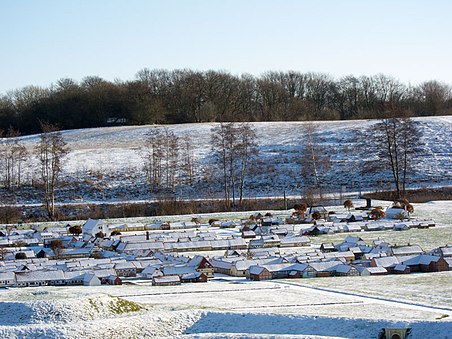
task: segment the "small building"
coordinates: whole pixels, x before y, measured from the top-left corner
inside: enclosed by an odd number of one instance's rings
[[[385,214],[385,218],[390,219],[397,219],[401,220],[410,218],[408,213],[405,209],[397,207],[390,207],[386,209]]]
[[[190,260],[187,265],[195,268],[197,272],[205,274],[207,278],[213,278],[214,276],[214,269],[211,263],[203,256],[201,256],[197,255]]]
[[[287,236],[289,237],[285,237],[280,240],[280,246],[283,247],[295,247],[308,246],[310,245],[310,241],[309,237],[305,236]]]
[[[151,279],[154,277],[159,277],[163,276],[163,274],[160,269],[154,266],[146,266],[141,273],[144,278]]]
[[[154,277],[152,280],[152,285],[155,286],[169,286],[180,285],[181,283],[180,277],[177,275],[172,275],[174,276],[170,276]]]
[[[181,283],[190,283],[207,282],[208,278],[206,274],[199,272],[192,272],[194,273],[189,273],[183,274],[180,278]]]
[[[351,265],[339,264],[334,268],[334,272],[335,276],[359,276],[359,272],[355,267]]]
[[[406,265],[400,264],[398,264],[396,265],[390,269],[390,273],[397,274],[407,274],[411,273],[410,267]]]
[[[242,238],[247,239],[251,239],[256,238],[256,234],[255,232],[250,230],[246,231],[244,231],[246,230],[242,231]]]
[[[64,274],[62,270],[54,270],[50,271],[32,271],[16,272],[16,281],[18,287],[28,287],[43,286],[52,285],[56,286],[61,285],[66,285],[66,280]]]
[[[105,282],[110,285],[122,285],[122,281],[118,276],[114,275],[111,275],[105,278]]]
[[[387,275],[388,273],[388,271],[383,267],[365,267],[361,272],[361,276],[381,275]]]
[[[390,248],[390,254],[396,256],[400,256],[419,255],[424,253],[424,252],[420,246],[416,245],[407,245],[405,246],[395,246]]]
[[[91,273],[85,273],[83,279],[83,285],[88,286],[100,286],[101,284],[101,280],[95,275]]]
[[[272,279],[272,274],[263,266],[253,265],[249,267],[249,279],[255,281],[268,280]]]
[[[233,262],[219,259],[213,258],[209,260],[210,261],[213,267],[215,273],[225,274],[228,275],[232,275],[231,271],[232,265],[233,267]]]
[[[449,265],[447,261],[442,257],[434,256],[425,254],[421,254],[423,255],[414,256],[402,262],[401,263],[409,267],[412,272],[432,272],[449,271]]]
[[[97,233],[101,232],[105,234],[106,235],[108,235],[108,228],[102,220],[92,219],[88,219],[82,227],[83,237],[84,240],[91,239],[89,238],[94,237]]]
[[[14,272],[0,272],[0,287],[11,287],[15,285],[16,285],[16,278]]]
[[[131,262],[130,261],[126,261],[124,262],[120,262],[115,264],[114,268],[118,276],[125,277],[136,277],[137,269],[135,265]]]
[[[326,253],[337,251],[333,243],[322,243],[320,247],[321,252]]]

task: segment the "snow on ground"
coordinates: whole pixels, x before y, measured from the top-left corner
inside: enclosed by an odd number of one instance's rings
[[[89,202],[123,199],[136,200],[152,198],[146,190],[143,162],[140,152],[148,131],[156,126],[127,126],[63,131],[63,135],[72,150],[65,163],[68,181],[76,181],[78,186],[75,190],[70,190],[73,196],[60,197],[60,201],[68,202],[75,199],[82,199]],[[302,192],[303,179],[300,175],[301,171],[300,160],[302,149],[303,122],[264,122],[253,124],[257,132],[260,162],[254,170],[254,174],[248,178],[245,193],[245,197],[282,196],[284,191],[288,194],[299,196]],[[340,121],[318,122],[319,130],[317,137],[319,143],[332,158],[332,166],[325,178],[325,183],[338,192],[345,185],[348,192],[357,192],[363,190],[388,189],[390,174],[381,174],[359,173],[364,161],[356,152],[346,153],[359,148],[360,144],[352,140],[354,131],[361,131],[375,123],[375,120],[358,120],[356,121]],[[452,117],[435,117],[415,118],[425,135],[421,141],[424,147],[417,155],[417,173],[408,179],[411,187],[450,185],[452,181]],[[178,195],[192,199],[206,196],[199,193],[209,191],[209,198],[221,196],[221,188],[210,174],[204,175],[204,167],[211,164],[210,134],[214,123],[170,125],[165,126],[179,137],[190,136],[194,141],[194,155],[199,165],[195,169],[196,183],[194,188],[180,187],[176,190]],[[28,149],[32,150],[39,138],[35,135],[22,138]],[[19,198],[19,203],[30,203],[23,199]],[[31,179],[31,172],[22,176]]]
[[[256,282],[244,279],[218,275],[207,283],[185,284],[180,286],[158,287],[151,286],[148,280],[132,280],[123,286],[99,286],[45,287],[0,289],[0,338],[138,338],[143,337],[178,338],[375,338],[383,327],[412,327],[412,338],[449,338],[452,330],[452,271],[448,272],[370,277],[343,277],[277,280]],[[392,243],[417,243],[425,249],[452,243],[452,233],[451,201],[436,201],[422,204],[415,204],[415,217],[433,219],[439,224],[435,228],[424,230],[366,232],[352,233],[368,240],[382,238]],[[312,237],[312,241],[316,247],[322,242],[341,240],[349,233]],[[202,215],[205,220],[211,217],[239,219],[256,211],[248,211],[241,214],[225,213]],[[164,220],[190,220],[193,215],[160,217]],[[116,219],[115,222],[144,222],[143,218]],[[337,206],[329,208],[344,214],[344,207]],[[390,202],[375,201],[375,205],[389,206]],[[273,215],[283,215],[288,211],[273,211]],[[356,206],[362,205],[362,201],[354,200]]]
[[[433,332],[437,338],[447,338],[452,325],[450,303],[451,291],[446,282],[452,277],[451,272],[430,274],[439,278],[419,285],[419,299],[414,301],[406,298],[407,293],[403,290],[412,285],[400,277],[396,290],[391,288],[395,282],[390,280],[392,276],[381,277],[374,281],[360,277],[348,278],[349,284],[342,282],[347,278],[299,279],[253,282],[240,279],[217,279],[204,284],[191,284],[169,287],[134,286],[130,285],[90,287],[47,287],[4,290],[0,295],[0,337],[16,338],[29,337],[53,338],[58,337],[64,338],[85,337],[95,338],[164,337],[212,338],[227,337],[261,337],[282,335],[308,337],[375,338],[383,327],[411,327],[413,338],[426,338]],[[319,281],[331,281],[332,286],[337,279],[340,287],[348,292],[353,285],[368,286],[369,290],[380,285],[392,292],[389,298],[382,298],[375,292],[366,298],[366,290],[345,293],[306,286]],[[118,300],[127,300],[142,306],[139,311],[116,314],[109,305]],[[427,297],[432,289],[443,290],[446,306],[438,307],[435,299],[422,298],[422,293]]]

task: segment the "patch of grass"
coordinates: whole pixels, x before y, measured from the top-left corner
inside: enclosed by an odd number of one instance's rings
[[[95,301],[93,299],[89,298],[88,301],[92,308],[93,307],[96,311],[97,312],[99,312],[99,308]]]
[[[419,245],[424,251],[428,251],[434,248],[447,245],[452,236],[452,227],[434,227],[429,229],[418,229],[414,228],[409,230],[399,231],[388,230],[384,231],[366,232],[340,233],[321,235],[310,240],[315,244],[320,244],[324,242],[330,242],[337,243],[343,241],[345,237],[349,235],[361,237],[366,243],[370,244],[375,240],[384,240],[392,244],[405,245],[409,243]]]
[[[109,306],[110,309],[113,313],[120,314],[139,311],[143,309],[143,307],[138,304],[134,302],[117,297],[111,297],[114,299],[110,301]]]

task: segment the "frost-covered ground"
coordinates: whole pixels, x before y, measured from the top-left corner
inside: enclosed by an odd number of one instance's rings
[[[413,338],[429,338],[434,333],[436,338],[447,338],[452,327],[450,302],[452,293],[449,282],[452,277],[451,271],[427,275],[411,275],[408,280],[403,277],[387,276],[370,279],[361,277],[347,278],[277,280],[264,282],[252,282],[239,279],[216,279],[205,284],[189,284],[171,287],[154,287],[147,285],[135,285],[88,287],[48,287],[5,290],[0,295],[0,337],[9,338],[37,337],[48,338],[62,337],[67,338],[83,337],[96,338],[181,337],[205,337],[209,338],[228,337],[261,337],[286,335],[290,337],[316,338],[321,337],[360,338],[375,338],[383,327],[411,327]],[[117,304],[125,300],[138,306],[139,310],[117,312]]]
[[[64,131],[63,135],[72,150],[65,163],[66,180],[70,183],[60,201],[111,201],[148,199],[153,198],[146,189],[142,158],[140,152],[149,130],[157,126],[128,126]],[[285,189],[287,194],[299,196],[303,193],[303,181],[300,161],[303,148],[304,122],[272,122],[270,123],[254,123],[259,145],[259,156],[254,166],[249,167],[253,173],[246,182],[245,197],[282,196]],[[364,161],[356,151],[363,148],[360,141],[353,140],[354,132],[362,131],[376,122],[368,120],[348,121],[318,122],[318,132],[315,139],[331,157],[332,167],[325,176],[324,183],[333,190],[339,191],[345,187],[346,191],[355,192],[389,188],[390,173],[359,173]],[[452,184],[452,117],[444,117],[415,118],[424,134],[421,142],[423,146],[416,156],[417,162],[417,173],[409,178],[409,187],[448,185]],[[221,197],[221,188],[209,169],[213,169],[210,145],[211,130],[216,124],[205,123],[200,124],[169,125],[165,126],[179,137],[190,136],[193,140],[196,163],[194,188],[180,187],[175,192],[183,198],[204,198]],[[28,149],[32,150],[40,136],[35,135],[22,138]],[[22,197],[18,195],[19,203],[29,203],[30,195]],[[29,172],[22,177],[29,181],[33,172]]]
[[[0,289],[0,338],[138,338],[142,337],[175,338],[376,338],[381,329],[387,327],[412,327],[412,338],[450,338],[452,325],[452,270],[448,272],[370,277],[340,277],[309,279],[292,279],[255,282],[244,279],[218,275],[207,283],[191,284],[167,287],[154,287],[146,280],[133,280],[123,286],[107,286],[89,287],[79,286]],[[419,217],[436,218],[440,221],[436,228],[424,230],[369,232],[353,233],[365,239],[381,237],[390,242],[406,242],[417,243],[426,248],[451,243],[452,209],[451,201],[415,204],[415,214]],[[241,216],[227,213],[206,215],[202,217],[237,218]],[[191,215],[162,217],[171,220],[190,220]],[[312,239],[315,247],[326,239],[322,236]],[[143,221],[141,217],[121,221],[126,222]],[[386,206],[389,202],[377,201],[374,203]],[[335,235],[341,241],[347,234]],[[341,207],[335,207],[337,212],[341,212]],[[284,211],[273,211],[276,215]]]

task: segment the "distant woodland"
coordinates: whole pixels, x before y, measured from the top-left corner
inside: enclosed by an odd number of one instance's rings
[[[60,79],[48,88],[30,86],[8,92],[0,96],[0,129],[18,131],[22,134],[40,133],[40,122],[54,124],[61,129],[74,129],[117,125],[164,124],[211,122],[330,120],[381,118],[392,116],[403,116],[450,115],[452,111],[452,89],[450,85],[433,80],[414,86],[403,83],[387,75],[363,76],[359,77],[349,76],[337,79],[322,73],[279,72],[271,71],[257,77],[248,74],[236,75],[221,71],[196,71],[187,69],[170,71],[142,69],[133,80],[111,82],[95,76],[86,77],[80,82],[69,79]]]

